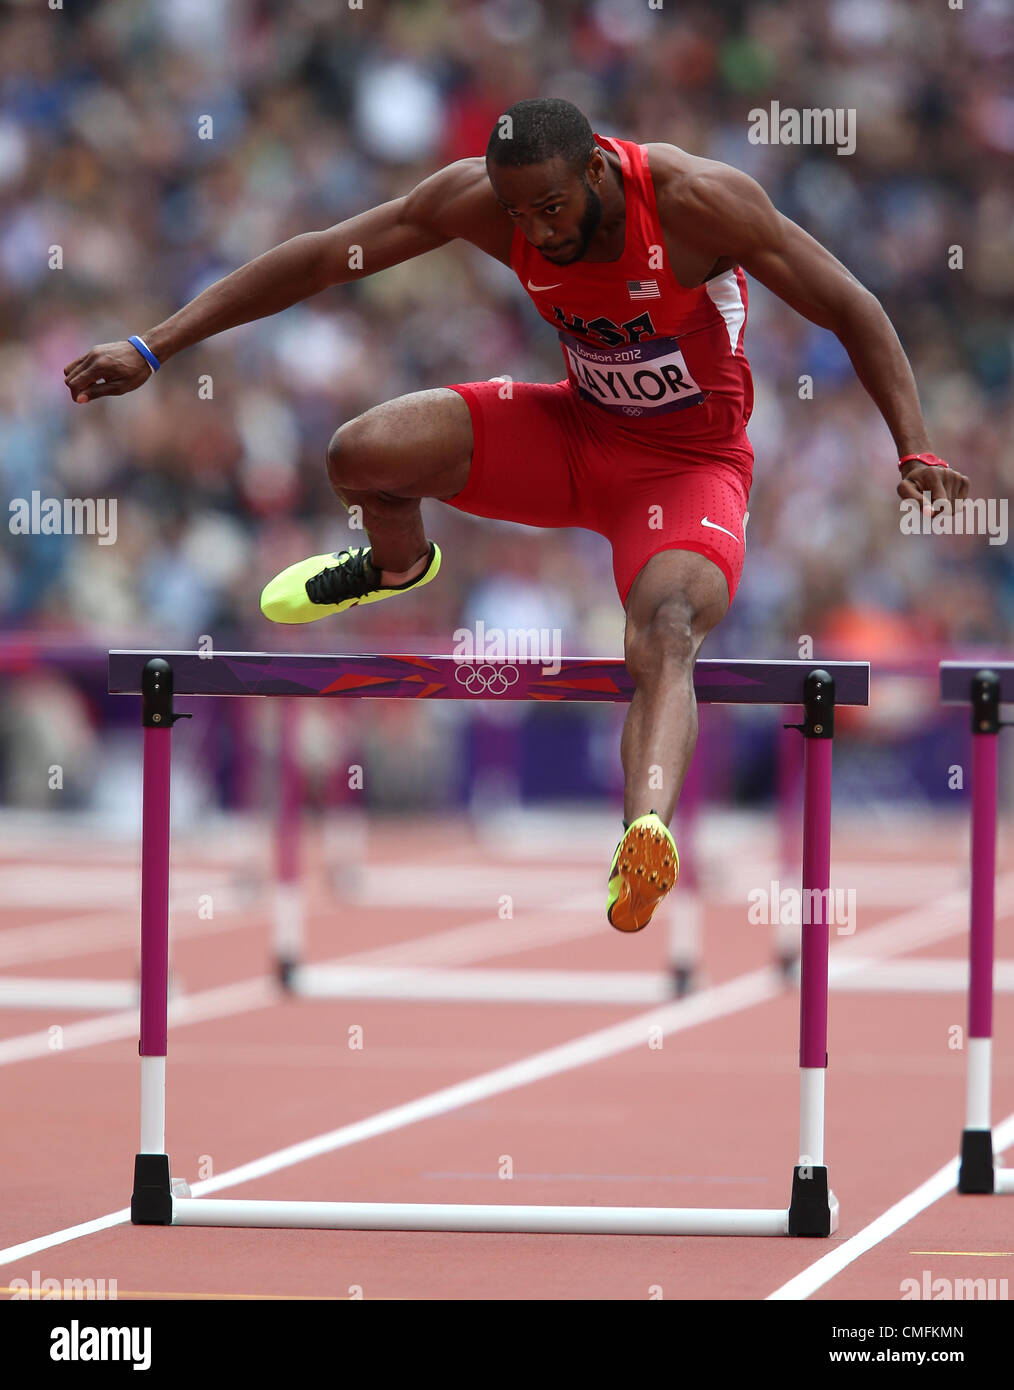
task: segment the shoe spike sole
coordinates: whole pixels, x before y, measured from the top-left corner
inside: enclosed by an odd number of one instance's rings
[[[626,832],[617,860],[617,868],[622,878],[619,894],[609,913],[610,923],[618,930],[628,932],[639,931],[648,925],[657,907],[678,878],[678,868],[670,842],[660,830],[637,826]]]

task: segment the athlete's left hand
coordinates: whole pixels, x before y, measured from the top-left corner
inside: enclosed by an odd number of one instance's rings
[[[942,468],[914,460],[904,466],[897,492],[902,499],[923,500],[923,494],[930,493],[930,506],[938,499],[952,500],[969,497],[970,482],[967,476],[950,467]]]

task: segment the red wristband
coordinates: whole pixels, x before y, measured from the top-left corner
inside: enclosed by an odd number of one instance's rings
[[[948,467],[947,463],[941,458],[929,452],[925,452],[906,455],[899,460],[899,469],[903,469],[905,464],[912,461],[919,461],[930,466],[944,468]]]

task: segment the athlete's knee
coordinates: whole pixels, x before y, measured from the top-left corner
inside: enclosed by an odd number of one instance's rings
[[[388,428],[370,417],[372,412],[368,411],[342,425],[333,435],[328,446],[326,458],[328,475],[332,485],[355,491],[381,489],[390,474],[392,451]]]
[[[379,492],[414,498],[422,496],[444,497],[458,493],[465,484],[472,453],[472,429],[469,409],[461,394],[442,388],[384,402],[342,425],[333,436],[327,450],[327,469],[333,488],[350,491]]]
[[[628,629],[625,656],[627,667],[636,683],[650,679],[664,668],[670,671],[674,668],[692,667],[700,644],[700,638],[695,631],[693,606],[685,594],[675,593],[661,600],[641,623],[632,629]]]

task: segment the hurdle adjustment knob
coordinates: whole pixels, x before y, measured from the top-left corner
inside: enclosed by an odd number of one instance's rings
[[[188,713],[176,713],[173,709],[173,670],[166,658],[156,657],[150,659],[143,668],[141,680],[142,704],[142,727],[171,728],[177,719],[193,717]]]
[[[984,734],[998,734],[1001,726],[1000,716],[1000,677],[993,669],[983,668],[976,673],[971,682],[971,701],[972,707],[971,728],[973,733]]]

